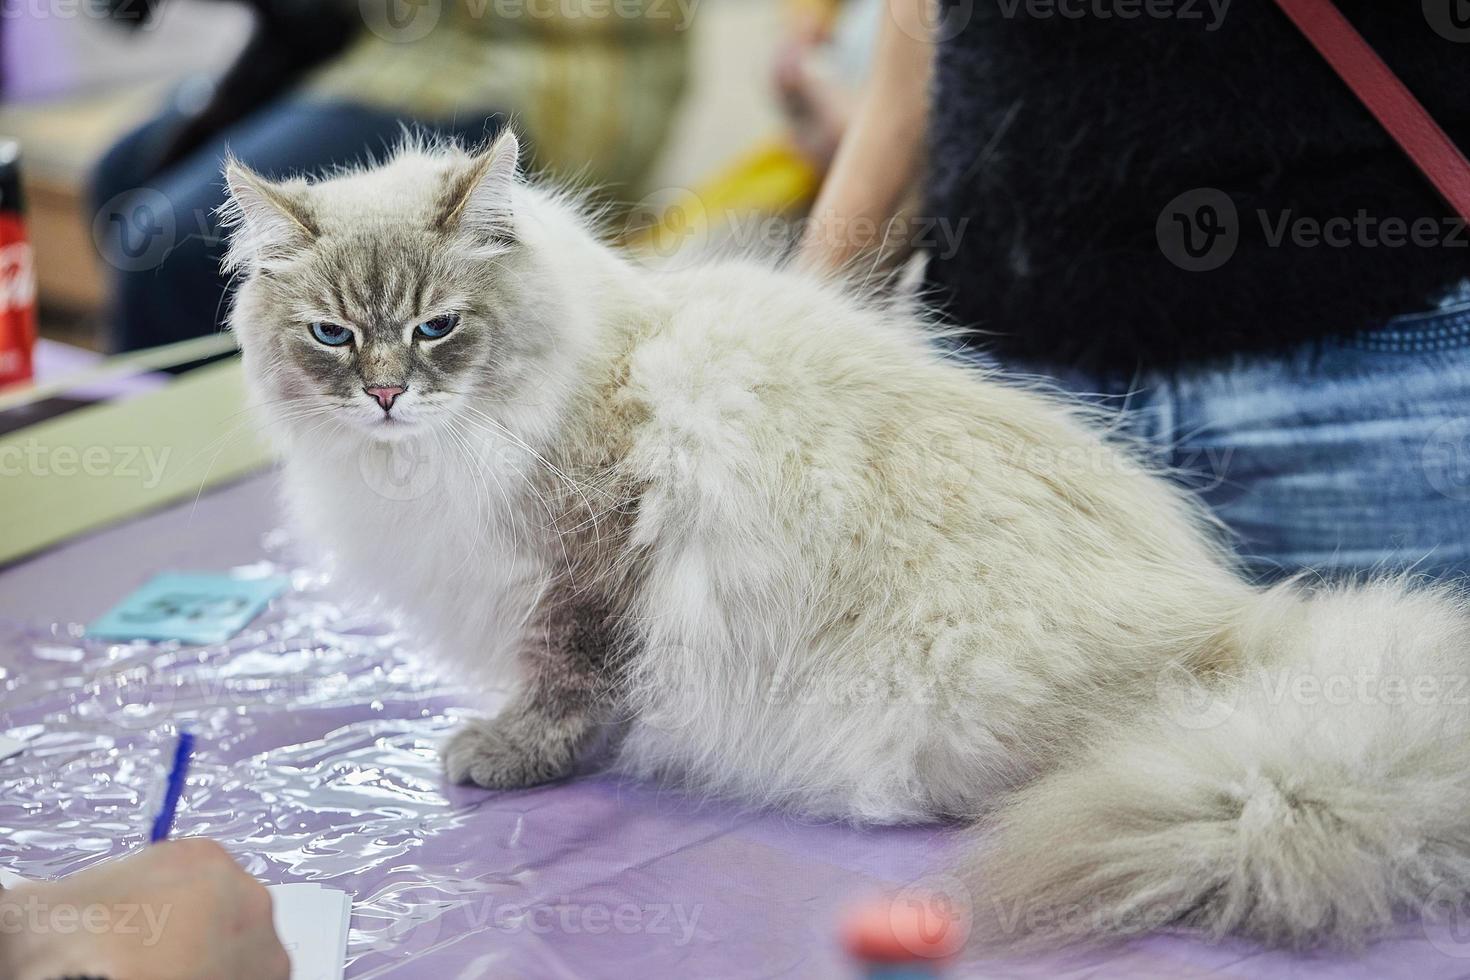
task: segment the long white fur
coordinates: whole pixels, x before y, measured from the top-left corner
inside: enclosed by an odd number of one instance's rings
[[[633,718],[616,760],[625,771],[820,817],[889,824],[954,816],[993,823],[972,878],[983,931],[992,942],[1063,942],[1179,923],[1291,945],[1360,942],[1388,926],[1397,912],[1470,880],[1470,774],[1464,706],[1446,695],[1426,703],[1310,703],[1262,677],[1436,676],[1449,688],[1468,671],[1470,628],[1460,594],[1390,582],[1321,592],[1293,583],[1265,593],[1242,582],[1191,500],[1103,438],[1084,414],[1062,401],[957,363],[936,345],[920,313],[867,301],[840,285],[737,259],[664,274],[628,261],[598,241],[574,205],[537,187],[504,184],[519,250],[498,260],[512,289],[510,320],[543,335],[509,395],[468,407],[495,421],[449,436],[430,426],[413,446],[444,465],[436,492],[397,502],[371,489],[393,455],[349,428],[314,433],[264,404],[286,447],[288,499],[302,528],[331,552],[350,587],[405,608],[444,657],[467,673],[488,678],[512,665],[528,614],[560,555],[531,544],[546,515],[515,482],[591,427],[627,426],[605,483],[579,474],[588,495],[631,484],[642,489],[624,557],[640,570],[626,613],[638,640],[631,673]],[[379,213],[388,224],[423,212],[437,177],[464,159],[456,149],[410,146],[384,166],[315,184],[309,193],[327,233]],[[261,311],[247,280],[234,316],[256,389],[269,395],[282,368],[263,354]],[[250,269],[249,235],[238,241],[235,262]],[[1186,694],[1218,698],[1202,716]],[[1042,913],[1082,907],[1081,919]]]

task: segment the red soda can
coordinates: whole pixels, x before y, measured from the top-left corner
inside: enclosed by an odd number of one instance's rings
[[[19,145],[13,140],[0,140],[0,387],[31,379],[33,371],[33,352],[37,335],[36,288],[33,251],[26,234],[19,168]]]

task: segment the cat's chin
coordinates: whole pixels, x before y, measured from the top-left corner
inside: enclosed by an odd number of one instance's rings
[[[426,432],[429,428],[428,424],[422,420],[408,419],[392,416],[383,416],[369,421],[354,421],[354,428],[371,440],[385,442],[394,442],[404,440]]]

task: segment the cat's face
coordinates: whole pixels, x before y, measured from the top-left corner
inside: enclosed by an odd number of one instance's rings
[[[461,401],[487,380],[498,327],[493,287],[471,268],[460,268],[453,244],[428,231],[403,229],[391,249],[373,233],[322,240],[282,274],[258,284],[269,313],[250,332],[276,364],[271,395],[330,413],[339,421],[379,438],[395,438],[457,410]]]
[[[231,321],[244,349],[256,399],[287,425],[334,425],[376,439],[395,439],[433,427],[467,410],[465,402],[497,384],[497,367],[514,354],[514,341],[505,321],[517,304],[513,257],[517,247],[509,206],[517,146],[509,133],[483,153],[402,154],[382,168],[315,183],[270,183],[235,163],[226,171],[236,216],[230,261],[245,273]]]

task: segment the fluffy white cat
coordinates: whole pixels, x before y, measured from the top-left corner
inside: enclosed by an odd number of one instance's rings
[[[1260,590],[1241,580],[1189,498],[1105,440],[1076,408],[948,358],[918,312],[869,301],[838,284],[735,260],[660,274],[601,244],[574,202],[517,179],[517,141],[508,133],[482,152],[408,143],[387,164],[318,181],[269,182],[232,163],[232,267],[243,273],[232,316],[255,397],[284,450],[289,501],[302,530],[334,555],[344,586],[403,607],[441,655],[471,678],[515,675],[519,694],[498,717],[466,726],[445,749],[449,777],[502,789],[564,776],[601,729],[617,727],[616,764],[626,771],[815,816],[884,823],[958,817],[987,825],[974,876],[986,939],[1020,944],[1119,935],[1170,922],[1292,946],[1363,941],[1432,897],[1460,897],[1470,879],[1470,726],[1463,683],[1470,660],[1470,620],[1457,593],[1401,584]],[[1092,907],[1083,936],[1060,910]]]

